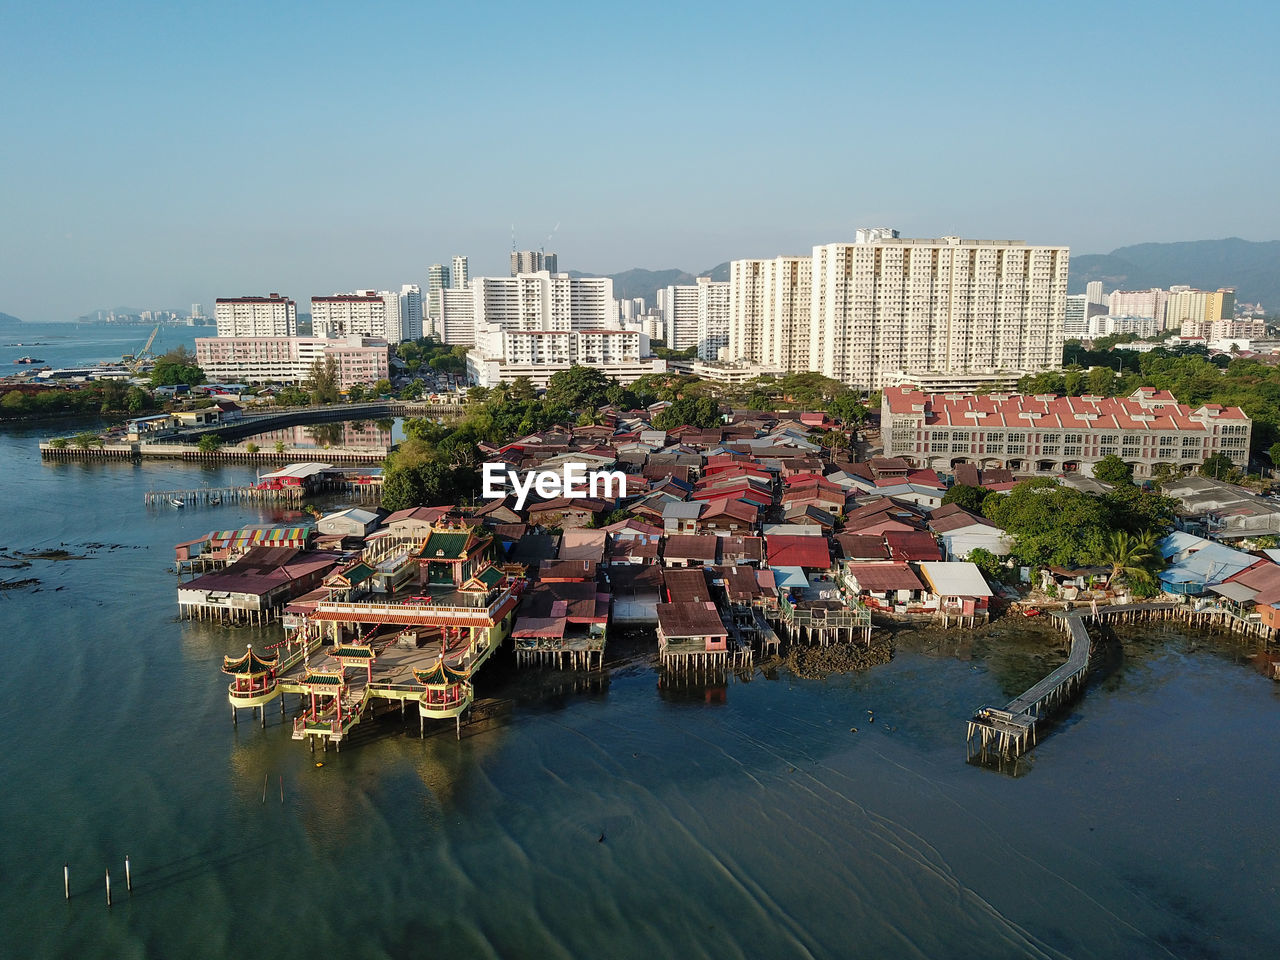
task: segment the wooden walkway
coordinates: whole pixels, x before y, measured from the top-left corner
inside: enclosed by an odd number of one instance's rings
[[[992,753],[1003,758],[1020,756],[1035,745],[1037,724],[1081,691],[1088,675],[1092,641],[1085,622],[1118,619],[1132,621],[1181,615],[1194,616],[1195,612],[1175,603],[1150,603],[1088,608],[1053,614],[1056,621],[1070,636],[1070,651],[1067,661],[1013,700],[1005,708],[983,707],[967,722],[967,746],[970,757]]]

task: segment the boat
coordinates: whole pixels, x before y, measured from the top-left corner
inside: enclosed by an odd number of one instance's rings
[[[210,505],[220,505],[222,501],[221,495],[214,495],[208,501]]]
[[[45,360],[38,358],[34,358],[30,356],[24,356],[14,361],[15,364],[32,364],[43,363]]]
[[[185,508],[185,501],[177,498],[170,498],[169,502],[176,508]]]

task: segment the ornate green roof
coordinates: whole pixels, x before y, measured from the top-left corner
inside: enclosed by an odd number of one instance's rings
[[[239,675],[256,675],[266,673],[275,668],[278,662],[278,654],[267,658],[254,652],[251,646],[239,659],[224,655],[223,673]]]
[[[314,673],[308,672],[302,681],[304,685],[325,686],[341,686],[345,680],[341,674]]]
[[[445,685],[464,681],[468,679],[468,674],[450,667],[441,659],[432,668],[425,670],[413,670],[413,675],[418,682],[424,685]]]
[[[366,645],[343,644],[336,647],[331,654],[334,658],[372,660],[375,656],[372,648]]]

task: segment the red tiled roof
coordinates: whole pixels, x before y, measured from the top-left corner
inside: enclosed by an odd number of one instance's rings
[[[809,569],[829,569],[831,560],[826,537],[798,535],[773,535],[765,538],[769,565],[774,567],[785,566],[797,566]]]

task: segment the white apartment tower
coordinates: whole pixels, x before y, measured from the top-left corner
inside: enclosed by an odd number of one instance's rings
[[[355,335],[388,339],[393,342],[399,342],[399,294],[386,291],[381,292],[368,290],[323,297],[312,297],[311,304],[313,335],[318,338],[339,338]]]
[[[812,270],[813,258],[808,256],[785,256],[767,260],[737,260],[730,264],[729,299],[730,321],[728,355],[730,361],[789,371],[809,370],[809,335],[811,319]]]
[[[694,285],[673,285],[665,288],[665,293],[659,298],[669,347],[676,350],[685,350],[698,345],[698,287]]]
[[[1086,294],[1088,303],[1097,305],[1106,306],[1108,302],[1103,292],[1103,285],[1102,281],[1091,281],[1086,284]]]
[[[420,286],[416,284],[406,284],[401,287],[399,298],[399,304],[401,331],[401,340],[415,340],[423,337],[423,313],[422,296]]]
[[[1088,336],[1090,331],[1088,306],[1089,308],[1088,294],[1067,295],[1065,302],[1065,307],[1063,331],[1064,339],[1082,338]]]
[[[453,289],[468,289],[470,280],[468,256],[455,255],[452,259],[452,265],[449,287]]]
[[[729,359],[778,367],[789,372],[811,370],[861,389],[878,389],[906,375],[928,373],[957,376],[995,372],[1024,373],[1053,368],[1061,363],[1068,260],[1067,247],[1033,247],[1020,242],[963,240],[954,236],[931,240],[898,238],[884,227],[858,233],[865,242],[827,244],[815,247],[811,258],[735,261],[731,266]]]
[[[439,306],[439,314],[435,321],[435,334],[444,344],[474,346],[476,342],[475,319],[475,291],[474,283],[471,287],[464,289],[445,289],[438,292]]]
[[[697,343],[699,360],[719,361],[722,351],[728,349],[729,335],[729,282],[713,282],[709,277],[699,277],[696,282],[697,298]]]
[[[547,253],[541,250],[528,250],[520,251],[512,250],[510,257],[510,275],[514,277],[523,274],[545,271],[555,275],[558,271],[558,256],[554,253]]]
[[[443,299],[440,291],[450,288],[450,268],[438,263],[431,265],[428,269],[427,308],[427,317],[432,323],[433,328],[432,332],[438,334],[437,326],[441,313]]]
[[[955,375],[993,371],[1032,372],[1053,368],[1061,364],[1068,261],[1067,247],[1033,247],[1019,242],[966,240],[948,237],[934,240],[893,239],[861,244],[828,244],[814,248],[812,280],[809,369],[862,389],[880,389],[898,375],[930,372]]]
[[[215,303],[215,318],[218,337],[297,337],[297,314],[295,301],[272,292],[268,297],[218,298]]]

